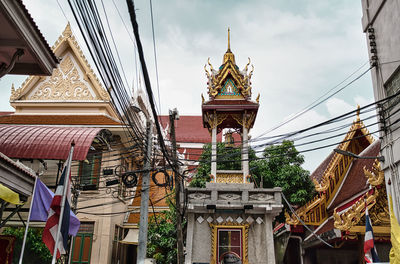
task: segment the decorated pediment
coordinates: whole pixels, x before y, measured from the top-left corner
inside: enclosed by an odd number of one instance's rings
[[[348,231],[357,233],[358,231],[362,231],[365,226],[365,216],[366,208],[368,207],[369,214],[373,227],[390,227],[390,216],[385,184],[384,181],[384,173],[381,169],[380,163],[376,160],[371,170],[369,170],[364,167],[364,174],[367,178],[369,183],[372,188],[355,202],[351,207],[343,212],[337,212],[335,208],[333,215],[334,219],[334,227],[343,231]]]
[[[60,101],[64,102],[73,101],[109,101],[109,96],[107,92],[101,85],[83,54],[68,24],[63,33],[52,48],[57,57],[61,58],[59,65],[53,71],[52,75],[47,77],[31,76],[16,90],[12,86],[10,101],[14,102],[23,101]]]
[[[208,70],[207,67],[207,63],[204,67],[208,81],[208,92],[210,99],[244,99],[249,100],[251,97],[251,78],[253,73],[254,67],[249,71],[250,59],[244,69],[241,71],[235,62],[235,57],[230,49],[229,28],[228,31],[228,49],[224,55],[223,64],[216,71],[208,59]]]
[[[319,180],[315,178],[312,179],[316,190],[318,193],[314,198],[303,206],[296,210],[296,214],[286,214],[286,221],[288,224],[295,225],[300,224],[299,217],[308,225],[313,225],[318,226],[329,216],[328,213],[338,196],[345,180],[349,174],[354,158],[346,155],[339,154],[335,152],[331,157]],[[359,117],[359,112],[358,110],[356,119],[353,123],[341,144],[339,144],[337,148],[341,150],[351,152],[358,155],[375,141],[374,140]],[[370,179],[374,174],[367,170],[365,170],[366,175],[370,175]],[[372,201],[375,198],[368,198]]]

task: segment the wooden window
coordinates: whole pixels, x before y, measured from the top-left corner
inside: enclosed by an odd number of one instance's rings
[[[243,253],[242,228],[218,228],[218,241],[217,254],[218,264],[223,263],[223,258],[229,254],[232,255],[232,258],[239,257],[241,261]]]
[[[93,238],[94,224],[93,222],[81,222],[81,224],[78,233],[74,239],[73,241],[72,254],[72,258],[71,263],[74,264],[90,264],[91,251],[92,247]]]
[[[100,174],[101,168],[101,157],[102,159],[101,153],[88,153],[87,158],[88,159],[79,163],[78,175],[80,180],[80,184],[83,190],[97,190],[98,188]]]

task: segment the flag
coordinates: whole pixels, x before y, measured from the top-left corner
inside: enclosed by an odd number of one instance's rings
[[[364,258],[367,264],[368,263],[380,262],[374,243],[374,239],[371,221],[368,212],[368,207],[366,206],[365,214],[366,226],[365,236],[364,247],[364,251],[365,255]]]
[[[12,204],[20,205],[23,204],[20,200],[19,198],[19,194],[13,191],[7,187],[1,184],[0,185],[0,199],[4,199],[3,200]]]
[[[37,221],[46,222],[48,218],[49,209],[54,196],[54,193],[38,178],[36,183],[35,194],[33,195],[33,199],[31,209],[30,221]],[[76,236],[80,226],[80,222],[75,214],[70,210],[70,218],[69,235]]]
[[[65,164],[61,175],[60,180],[57,186],[55,195],[51,203],[47,220],[42,236],[42,239],[52,254],[54,251],[53,257],[53,261],[55,256],[58,259],[61,255],[66,253],[66,251],[68,240],[68,232],[70,223],[69,219],[70,209],[70,199],[71,195],[70,182],[70,171],[73,149],[72,145],[69,155]],[[55,247],[58,249],[55,251]],[[64,200],[64,205],[62,204]],[[60,223],[61,227],[59,228]]]

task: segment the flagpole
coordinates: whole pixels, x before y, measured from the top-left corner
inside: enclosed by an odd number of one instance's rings
[[[30,207],[28,215],[28,220],[27,218],[26,224],[24,236],[22,246],[19,260],[19,264],[23,264],[22,263],[24,252],[27,236],[28,231],[29,227],[30,219],[31,215],[32,207],[34,201],[36,188],[37,184],[38,176],[36,176],[35,179],[33,191]]]
[[[67,184],[70,176],[70,173],[72,158],[75,142],[74,144],[74,140],[71,144],[71,147],[69,155],[67,161],[66,165],[67,163],[66,173],[64,178],[62,199],[60,211],[59,220],[56,237],[54,248],[53,256],[52,260],[52,264],[55,264],[56,260],[57,253],[58,247],[58,243],[60,236],[62,222],[65,205],[67,188]]]

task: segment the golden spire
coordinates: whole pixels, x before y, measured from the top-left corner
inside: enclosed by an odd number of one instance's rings
[[[360,106],[361,105],[357,104],[357,109],[356,116],[357,114],[356,121],[359,122],[360,122]]]
[[[228,26],[228,47],[227,51],[230,52],[230,29]]]
[[[231,52],[230,47],[230,29],[228,26],[228,48],[224,56],[223,60],[223,64],[228,63],[226,62],[231,61],[235,66],[236,62],[235,64],[235,58],[233,53]]]

